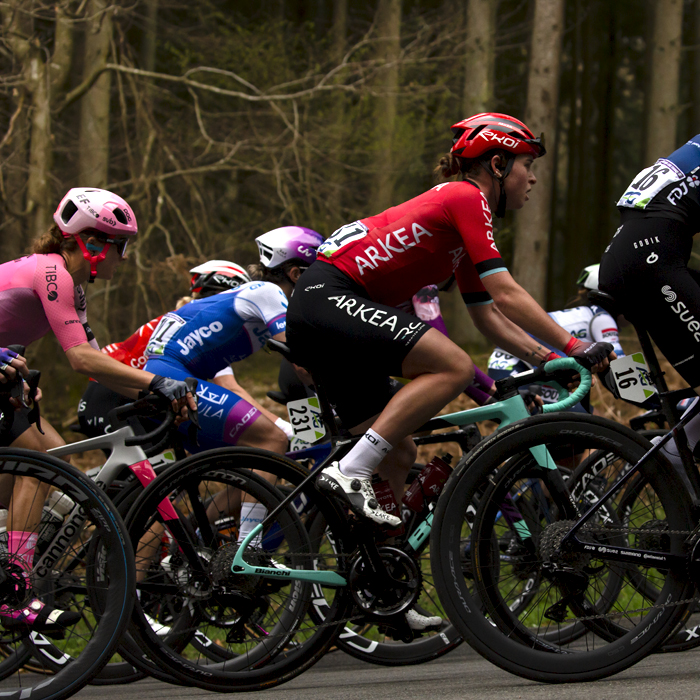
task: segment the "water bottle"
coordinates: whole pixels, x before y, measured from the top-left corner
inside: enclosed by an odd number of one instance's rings
[[[66,515],[72,511],[75,506],[75,502],[68,496],[58,491],[54,491],[49,497],[42,511],[41,523],[36,547],[38,551],[43,551],[51,542],[63,524]]]
[[[372,485],[379,507],[389,514],[401,518],[401,514],[393,492],[388,481],[382,480],[376,473],[372,478]],[[404,532],[403,524],[398,527],[385,533],[386,537],[391,537],[399,535]]]
[[[431,503],[436,502],[452,470],[450,463],[453,455],[445,454],[443,459],[436,456],[421,471],[404,495],[402,501],[407,507],[417,513],[422,513]]]

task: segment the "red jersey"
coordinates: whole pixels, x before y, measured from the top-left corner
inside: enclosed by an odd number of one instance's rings
[[[108,345],[101,350],[114,359],[122,363],[137,369],[142,369],[146,363],[147,359],[145,354],[146,348],[153,332],[158,324],[162,316],[160,316],[141,326],[133,335],[121,342]]]
[[[395,306],[409,299],[422,287],[444,281],[454,274],[467,305],[490,303],[491,299],[480,280],[484,277],[507,269],[494,242],[491,210],[485,196],[476,185],[468,181],[443,183],[422,194],[382,213],[342,227],[319,247],[317,258],[335,266],[364,288],[373,301]]]

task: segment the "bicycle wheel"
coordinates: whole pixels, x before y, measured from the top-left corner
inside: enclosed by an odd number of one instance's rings
[[[56,699],[68,697],[89,682],[110,659],[130,618],[134,586],[133,552],[124,535],[124,528],[120,517],[104,494],[82,473],[61,460],[28,450],[0,448],[0,497],[9,507],[15,531],[32,532],[38,525],[28,520],[28,513],[14,512],[11,497],[19,478],[31,478],[38,482],[37,495],[56,491],[70,498],[75,505],[54,539],[45,548],[37,547],[32,571],[27,573],[25,564],[13,553],[0,553],[0,598],[4,613],[0,641],[5,653],[21,658],[30,650],[33,656],[32,668],[50,675],[21,672],[7,678],[1,684],[3,694],[12,696]],[[79,612],[79,619],[76,623],[61,629],[40,634],[18,621],[16,611],[23,610],[34,599],[61,609]],[[101,586],[109,588],[105,607],[98,612],[92,604]],[[100,541],[100,559],[87,557],[89,542]]]
[[[688,580],[685,563],[677,568],[656,570],[651,559],[631,565],[598,559],[594,555],[560,552],[559,544],[574,522],[575,501],[558,486],[554,464],[543,469],[533,457],[532,448],[542,458],[542,446],[546,446],[554,460],[570,467],[603,451],[622,463],[636,463],[648,449],[649,443],[629,429],[593,416],[572,417],[565,414],[550,414],[515,423],[485,441],[469,457],[448,484],[436,510],[431,556],[438,591],[452,622],[473,647],[496,665],[522,677],[547,682],[588,681],[620,672],[651,652],[684,615],[693,586]],[[662,463],[651,460],[640,469],[648,484],[644,498],[637,499],[636,510],[620,523],[593,522],[578,534],[596,553],[606,546],[663,551],[685,556],[684,540],[693,528],[689,498],[676,474],[665,470]],[[547,497],[542,506],[544,517],[531,518],[519,509],[519,501],[536,487]],[[504,541],[515,542],[527,552],[513,562],[501,551]],[[526,605],[515,606],[533,572],[540,578]],[[557,638],[557,632],[577,624],[585,626],[586,635]],[[653,600],[640,593],[639,582],[631,581],[627,574],[641,575],[648,584],[647,593],[655,591]],[[464,515],[478,501],[473,518]],[[464,541],[471,545],[465,556]],[[466,567],[473,578],[463,575]],[[618,591],[611,601],[610,591]]]
[[[228,448],[200,453],[170,468],[144,491],[127,518],[131,540],[136,545],[139,599],[134,611],[133,633],[153,660],[184,682],[219,692],[267,687],[289,680],[316,662],[334,640],[346,619],[350,618],[351,600],[345,588],[332,588],[288,579],[288,569],[313,568],[341,571],[345,561],[344,535],[331,505],[325,505],[325,513],[335,525],[338,551],[320,552],[311,549],[307,533],[294,503],[282,509],[266,526],[262,539],[243,557],[251,564],[278,567],[281,575],[274,579],[230,573],[237,544],[241,499],[258,501],[271,513],[284,498],[280,491],[250,470],[266,472],[273,481],[300,482],[307,473],[289,459],[258,449]],[[308,613],[320,588],[332,606],[328,621],[318,625]],[[165,527],[157,506],[167,498],[185,517]],[[303,501],[319,498],[312,486],[301,497]],[[159,631],[146,618],[145,611],[162,626]],[[226,517],[226,529],[214,524]],[[210,509],[211,502],[217,502],[217,510]]]

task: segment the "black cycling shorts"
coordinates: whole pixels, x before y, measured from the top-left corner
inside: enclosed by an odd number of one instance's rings
[[[126,397],[94,381],[90,381],[80,400],[78,410],[78,419],[82,433],[89,437],[96,437],[104,434],[109,423],[107,416],[111,410],[126,404],[133,400]]]
[[[364,289],[332,265],[319,261],[309,267],[296,284],[287,313],[287,341],[297,363],[307,368],[322,385],[345,427],[351,428],[381,412],[397,390],[390,376],[402,376],[402,362],[418,341],[431,327],[414,316],[395,308],[371,301]]]
[[[0,447],[8,447],[18,438],[32,426],[27,417],[31,409],[22,407],[20,410],[12,410],[12,422],[11,426],[4,415],[0,412]]]
[[[622,313],[633,323],[646,329],[663,354],[691,387],[700,386],[700,273],[687,267],[692,245],[692,234],[686,225],[675,220],[659,218],[646,218],[639,212],[624,212],[622,224],[602,258],[599,283],[601,290],[614,296]]]

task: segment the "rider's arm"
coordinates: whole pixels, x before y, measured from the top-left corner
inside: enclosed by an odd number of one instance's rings
[[[131,398],[137,398],[139,390],[147,391],[152,380],[155,375],[149,372],[136,369],[128,366],[93,348],[88,342],[66,349],[66,355],[73,369],[82,374],[92,377],[109,388]]]
[[[571,335],[564,329],[554,322],[551,318],[539,305],[513,278],[508,271],[501,271],[481,278],[482,283],[493,300],[496,307],[506,318],[521,329],[541,339],[553,347],[563,351],[571,340]],[[521,352],[512,353],[529,362],[533,362],[533,357],[540,359],[540,352],[535,349],[540,344],[532,340],[522,346],[528,353],[536,350],[537,354],[523,357]],[[512,352],[511,348],[507,347],[501,343],[502,347]]]
[[[493,303],[469,307],[470,315],[477,329],[493,343],[515,356],[531,364],[538,364],[547,357],[550,352],[550,348],[534,339],[526,333],[503,313],[497,305]],[[555,324],[556,328],[568,339],[561,344],[563,348],[572,336]]]

